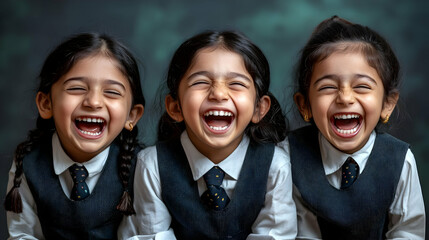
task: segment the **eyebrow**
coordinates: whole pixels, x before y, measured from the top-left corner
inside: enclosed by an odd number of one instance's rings
[[[199,71],[190,75],[187,79],[188,80],[200,75],[205,76],[212,79],[219,76],[221,74],[217,75],[207,71]],[[225,78],[229,79],[238,78],[242,78],[250,82],[252,81],[250,78],[240,73],[234,72],[229,72],[225,74],[222,75],[226,77]]]
[[[333,74],[327,74],[315,80],[314,85],[318,83],[320,81],[326,79],[330,79],[337,80],[337,81],[341,80],[341,77],[339,75]],[[353,78],[366,78],[370,80],[372,82],[377,85],[377,82],[371,77],[367,75],[363,74],[355,74],[354,73]]]
[[[109,79],[107,79],[103,81],[103,84],[112,85],[116,85],[120,87],[124,90],[126,90],[125,86],[120,82],[115,80]],[[83,77],[73,77],[66,80],[65,80],[63,84],[66,84],[67,82],[74,81],[80,81],[84,82],[84,81],[89,78]]]

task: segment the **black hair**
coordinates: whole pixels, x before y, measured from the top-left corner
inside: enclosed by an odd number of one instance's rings
[[[127,78],[130,84],[132,91],[132,105],[141,104],[144,106],[145,101],[141,87],[140,78],[137,62],[129,50],[122,44],[108,35],[95,33],[82,33],[71,37],[63,42],[52,51],[48,56],[45,61],[39,76],[39,86],[37,91],[47,94],[50,92],[52,85],[71,69],[78,61],[86,57],[99,54],[103,54],[117,61],[119,69]],[[27,140],[18,145],[15,151],[14,159],[16,167],[13,186],[7,195],[4,204],[6,210],[18,213],[22,213],[22,202],[19,190],[21,182],[23,170],[23,158],[42,142],[49,141],[55,131],[55,125],[53,119],[43,119],[39,114],[36,124],[36,128],[30,131],[27,137]],[[123,129],[114,141],[120,145],[119,164],[118,168],[124,191],[117,208],[121,212],[125,215],[130,215],[135,213],[133,206],[133,200],[131,196],[128,192],[130,169],[135,152],[140,146],[138,139],[138,127],[136,126],[130,131]]]
[[[177,100],[178,96],[178,90],[180,82],[193,61],[195,56],[199,50],[211,47],[220,47],[232,52],[239,54],[243,59],[246,69],[253,79],[256,91],[256,96],[257,102],[263,95],[268,95],[271,100],[271,106],[268,112],[260,122],[256,124],[251,122],[246,128],[245,133],[252,139],[258,142],[278,142],[284,139],[286,135],[287,129],[285,117],[277,100],[269,91],[270,81],[270,71],[268,62],[263,52],[244,35],[235,31],[224,31],[220,32],[214,31],[205,31],[190,38],[181,44],[174,54],[170,63],[166,80],[169,94],[173,99]],[[167,112],[164,112],[158,124],[158,140],[161,141],[178,137],[185,128],[184,122],[176,122],[169,116]]]
[[[333,16],[321,22],[314,30],[307,43],[303,48],[295,69],[295,93],[300,92],[304,97],[306,104],[309,104],[308,99],[309,88],[314,65],[326,58],[335,51],[359,50],[365,57],[368,64],[376,70],[382,81],[384,88],[384,100],[396,93],[399,93],[400,77],[400,67],[399,62],[388,42],[380,35],[375,31],[366,26],[352,23],[337,16]]]

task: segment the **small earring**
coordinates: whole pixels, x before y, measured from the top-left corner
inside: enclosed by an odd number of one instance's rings
[[[389,115],[387,115],[385,119],[382,120],[383,125],[384,124],[387,124],[389,120]]]
[[[133,129],[133,125],[130,121],[129,124],[128,123],[130,130],[129,128],[130,133]]]
[[[307,114],[303,114],[305,115],[303,117],[305,122],[310,122],[310,120]]]

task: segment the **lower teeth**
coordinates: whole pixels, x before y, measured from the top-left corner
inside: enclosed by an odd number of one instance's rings
[[[101,132],[98,132],[94,133],[81,130],[80,130],[83,134],[95,136],[97,136],[101,134]]]
[[[337,131],[342,134],[351,134],[356,132],[358,127],[356,127],[354,128],[349,130],[345,130],[339,129],[337,127]]]
[[[219,130],[223,130],[227,129],[227,126],[222,127],[210,126],[209,126],[211,129],[219,131]]]

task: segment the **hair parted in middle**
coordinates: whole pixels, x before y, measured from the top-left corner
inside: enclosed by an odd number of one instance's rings
[[[172,57],[168,70],[166,82],[168,89],[168,93],[173,99],[177,100],[178,96],[178,90],[180,82],[192,63],[198,51],[202,49],[213,47],[223,48],[229,51],[239,54],[242,58],[246,69],[253,79],[256,91],[256,99],[258,102],[260,98],[265,95],[269,96],[271,100],[271,106],[269,111],[259,123],[255,124],[251,122],[246,128],[245,133],[253,140],[259,142],[280,142],[286,137],[287,131],[287,126],[285,117],[277,100],[269,91],[270,83],[270,71],[268,61],[262,51],[244,35],[236,31],[205,31],[190,38],[181,44]],[[158,131],[158,140],[160,141],[172,139],[178,137],[185,129],[185,124],[183,122],[175,122],[165,111],[159,120]]]

